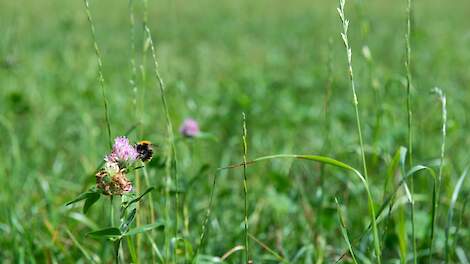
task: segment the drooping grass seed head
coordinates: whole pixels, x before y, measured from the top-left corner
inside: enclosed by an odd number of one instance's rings
[[[197,136],[200,132],[198,122],[191,118],[186,118],[188,119],[185,119],[180,128],[180,132],[184,137],[188,137],[191,138]]]

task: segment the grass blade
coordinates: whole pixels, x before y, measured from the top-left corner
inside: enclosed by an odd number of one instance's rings
[[[268,246],[259,240],[251,234],[248,234],[249,237],[264,249],[270,253],[272,255],[279,261],[282,263],[286,262],[285,261],[285,259],[280,255]]]
[[[68,228],[65,228],[66,233],[67,233],[72,240],[73,242],[79,249],[85,257],[90,263],[97,263],[90,255],[86,250],[79,242],[75,237],[70,231]]]
[[[123,235],[126,236],[130,236],[142,233],[150,230],[157,229],[162,229],[165,227],[164,223],[159,222],[157,223],[144,225],[133,229],[132,229]]]
[[[373,199],[368,184],[366,180],[358,170],[347,164],[329,157],[314,155],[307,155],[285,154],[279,154],[275,155],[265,156],[249,161],[221,168],[218,170],[237,168],[242,166],[251,165],[261,161],[265,161],[275,159],[282,159],[286,158],[291,159],[301,159],[308,160],[330,165],[347,170],[354,173],[354,175],[358,177],[366,190],[372,230],[375,243],[374,244],[376,251],[378,246],[379,241],[377,225],[376,220],[376,216]],[[379,259],[380,255],[375,258]]]
[[[122,235],[120,230],[118,229],[120,228],[113,227],[109,227],[107,228],[106,228],[94,231],[87,233],[87,237],[88,236],[96,238],[109,238],[111,239],[120,237]]]
[[[348,232],[346,228],[343,215],[341,211],[341,208],[336,197],[335,198],[335,202],[337,207],[337,211],[338,217],[340,224],[341,232],[346,243],[348,247],[349,251],[354,263],[357,264],[357,263],[353,249],[351,243],[349,239]]]
[[[204,240],[208,231],[207,225],[208,225],[209,220],[213,205],[213,201],[215,190],[217,177],[216,173],[213,178],[212,186],[209,200],[209,204],[207,209],[205,218],[203,222],[201,236],[200,234],[199,244],[196,249],[192,259],[191,263],[195,263],[198,257],[200,249],[203,246]]]
[[[468,173],[469,168],[467,167],[462,174],[459,179],[456,185],[455,186],[452,196],[451,201],[448,212],[448,216],[447,223],[445,230],[445,263],[449,263],[450,261],[450,248],[449,241],[450,233],[450,229],[452,225],[453,213],[456,203],[457,200],[462,188],[465,179]]]

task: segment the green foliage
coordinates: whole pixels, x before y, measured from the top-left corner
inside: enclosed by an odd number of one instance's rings
[[[377,263],[377,247],[384,263],[429,262],[465,263],[470,257],[469,200],[470,186],[464,168],[469,162],[469,91],[470,39],[468,33],[469,1],[457,0],[444,4],[439,0],[415,1],[408,13],[408,1],[347,0],[343,14],[349,22],[347,33],[359,111],[351,103],[351,83],[335,1],[230,1],[203,0],[197,1],[89,0],[100,61],[97,57],[83,1],[3,1],[0,10],[0,161],[0,259],[6,263],[108,263],[118,253],[121,263],[244,263],[245,244],[254,263],[318,263],[353,262],[350,252],[354,252],[357,263]],[[128,136],[133,143],[144,138],[155,143],[155,157],[144,168],[129,172],[135,192],[116,198],[111,206],[108,198],[93,188],[97,169],[109,149],[108,134]],[[198,120],[203,133],[192,139],[178,137],[178,126],[187,116]],[[416,257],[413,249],[410,201],[414,202]],[[242,171],[244,146],[246,142],[246,205]],[[241,112],[246,112],[246,139],[242,142]],[[356,128],[359,116],[364,145],[361,149]],[[379,247],[374,246],[373,220],[376,224]],[[363,166],[366,162],[368,177],[366,182]],[[274,155],[278,153],[296,153],[305,155]],[[151,50],[158,61],[157,73]],[[217,170],[233,164],[235,168]],[[111,226],[111,207],[115,213]]]

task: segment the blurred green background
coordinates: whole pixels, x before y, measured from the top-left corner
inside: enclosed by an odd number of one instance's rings
[[[148,1],[149,23],[156,44],[162,77],[166,84],[171,116],[176,130],[184,118],[192,117],[199,121],[202,130],[214,135],[217,140],[200,139],[177,141],[182,181],[190,181],[206,163],[209,167],[185,195],[190,222],[188,240],[197,245],[216,168],[241,161],[241,115],[245,111],[248,122],[248,158],[277,153],[318,154],[331,156],[360,168],[354,113],[346,68],[346,55],[339,34],[341,29],[336,11],[337,1],[275,0],[246,1],[187,1]],[[83,1],[17,1],[0,2],[0,150],[3,154],[0,163],[0,257],[4,263],[85,263],[86,259],[72,240],[73,235],[95,259],[110,263],[111,245],[84,236],[94,228],[107,226],[104,199],[84,217],[79,207],[64,207],[65,203],[93,184],[93,173],[108,149],[101,94],[97,80],[97,64]],[[364,189],[345,172],[307,162],[277,161],[248,168],[248,184],[250,233],[293,263],[332,263],[347,249],[339,231],[334,196],[344,204],[351,237],[357,237],[368,223]],[[448,132],[442,197],[435,245],[438,259],[442,257],[447,210],[456,181],[469,161],[469,103],[470,29],[468,22],[470,1],[416,1],[413,19],[412,55],[415,162],[436,167],[439,163],[441,116],[440,103],[430,91],[435,85],[443,89],[448,99]],[[347,5],[354,66],[373,194],[381,202],[385,176],[392,156],[406,141],[406,98],[404,60],[406,1],[350,0]],[[113,136],[121,135],[140,120],[138,127],[128,136],[134,141],[146,139],[163,145],[166,135],[164,116],[149,54],[143,59],[142,1],[134,0],[136,63],[144,68],[146,79],[142,80],[139,67],[137,98],[131,86],[129,1],[91,0],[91,8],[102,57]],[[240,169],[219,173],[207,242],[201,252],[207,255],[220,256],[243,241],[243,187]],[[419,197],[417,204],[418,241],[424,240],[429,224],[426,216],[430,208],[430,184],[426,177],[420,177],[415,187]],[[384,243],[384,259],[397,264],[398,246],[392,222]],[[254,263],[274,263],[263,248],[251,240]],[[464,225],[456,238],[456,248],[470,250],[469,228]],[[150,186],[163,186],[164,171],[150,166]],[[164,204],[163,192],[156,192],[153,196],[159,218]],[[149,260],[151,247],[145,240],[139,253],[142,260]],[[465,184],[456,208],[462,208],[470,186]],[[148,222],[148,205],[143,203],[142,222]],[[367,244],[355,245],[368,258]],[[469,223],[470,213],[458,215],[463,223]],[[227,261],[241,264],[240,252]],[[160,241],[159,233],[151,233]]]

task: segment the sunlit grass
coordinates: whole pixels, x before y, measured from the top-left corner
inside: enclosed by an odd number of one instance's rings
[[[0,235],[0,256],[5,263],[98,263],[116,261],[123,263],[416,263],[464,263],[468,261],[469,229],[467,165],[468,93],[466,87],[470,80],[466,71],[470,58],[466,21],[470,3],[460,0],[444,6],[435,0],[425,2],[406,0],[400,2],[340,1],[338,26],[337,2],[297,0],[288,4],[270,0],[226,2],[204,0],[195,2],[131,0],[127,1],[19,1],[2,4],[0,17],[0,148],[3,154],[0,164]],[[125,134],[132,141],[149,140],[155,144],[155,158],[128,175],[135,188],[135,211],[123,207],[121,197],[97,200],[93,189],[96,171],[103,167],[103,155],[108,152],[111,138]],[[195,137],[177,130],[189,116],[198,122],[198,132]],[[84,200],[64,206],[82,192]]]

